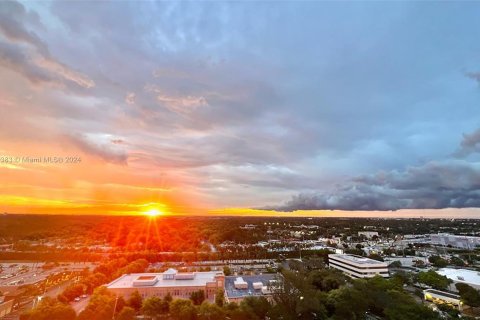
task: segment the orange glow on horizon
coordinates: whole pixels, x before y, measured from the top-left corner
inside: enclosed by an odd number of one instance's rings
[[[157,209],[151,209],[143,213],[146,215],[150,217],[156,217],[164,214],[161,211]]]
[[[168,214],[168,210],[165,205],[159,204],[153,203],[155,204],[147,204],[143,206],[147,207],[140,213],[151,218],[155,218],[159,216],[167,215]]]

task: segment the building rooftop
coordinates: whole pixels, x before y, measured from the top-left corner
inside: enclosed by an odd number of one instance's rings
[[[456,282],[462,282],[468,284],[474,284],[472,285],[480,286],[480,272],[471,270],[463,269],[443,268],[439,270],[438,269],[437,273],[446,277]]]
[[[434,289],[428,289],[424,290],[424,293],[430,293],[435,294],[439,296],[442,296],[454,299],[460,299],[460,297],[459,295],[448,292],[438,290]]]
[[[199,272],[189,273],[185,274],[174,272],[168,269],[166,273],[147,273],[125,274],[108,284],[106,288],[112,289],[144,287],[171,287],[194,286],[205,286],[207,282],[214,282],[217,275],[223,275],[222,271]],[[166,279],[164,275],[174,275],[174,277]]]
[[[268,286],[271,280],[278,280],[278,274],[261,274],[263,275],[241,276],[242,277],[234,276],[229,276],[225,277],[225,291],[228,298],[236,298],[248,296],[260,296],[264,295],[261,289],[254,289],[254,283],[256,283],[257,288],[259,282],[263,284],[263,286]],[[247,284],[245,289],[236,289],[235,283],[236,281],[238,285],[238,278],[242,278],[242,281]]]
[[[357,264],[367,264],[371,265],[372,264],[385,265],[385,262],[379,261],[372,259],[355,255],[347,254],[330,254],[327,256],[339,259],[341,259]]]

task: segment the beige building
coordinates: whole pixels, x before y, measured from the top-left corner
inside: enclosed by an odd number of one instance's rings
[[[337,269],[354,278],[370,278],[378,275],[382,277],[389,277],[389,273],[387,263],[359,256],[348,254],[328,254],[329,263],[329,267]]]
[[[188,299],[193,292],[201,290],[205,293],[206,300],[213,301],[219,288],[223,289],[225,278],[223,272],[218,271],[202,272],[181,273],[174,269],[169,269],[162,273],[150,273],[126,274],[113,281],[107,285],[107,289],[114,293],[128,298],[134,291],[138,291],[144,298],[154,296],[163,297],[169,294],[174,298],[179,298]]]

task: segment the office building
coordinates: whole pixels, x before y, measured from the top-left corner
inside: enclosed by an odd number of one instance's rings
[[[169,294],[174,298],[179,298],[188,299],[193,292],[201,290],[204,291],[206,300],[213,301],[219,288],[223,289],[225,278],[224,273],[219,271],[203,272],[197,272],[181,273],[174,269],[169,269],[162,273],[150,273],[126,274],[113,281],[107,285],[107,289],[114,293],[128,298],[134,291],[138,291],[143,298],[154,296],[163,297]]]
[[[346,254],[328,254],[329,263],[329,267],[337,269],[343,272],[349,276],[355,278],[369,278],[378,275],[382,277],[389,277],[389,273],[387,263],[363,257],[354,255]]]

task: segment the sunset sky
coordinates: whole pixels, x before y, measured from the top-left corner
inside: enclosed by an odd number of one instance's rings
[[[0,161],[0,212],[24,213],[135,214],[154,209],[167,213],[194,214],[288,214],[324,215],[368,215],[480,217],[480,115],[480,2],[271,2],[103,2],[0,2]],[[80,157],[81,163],[47,163],[42,157]],[[28,162],[25,157],[40,157],[40,162]]]

